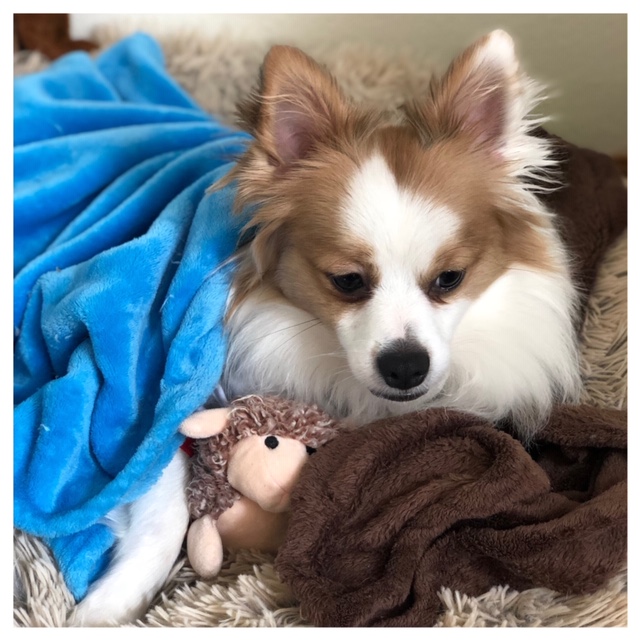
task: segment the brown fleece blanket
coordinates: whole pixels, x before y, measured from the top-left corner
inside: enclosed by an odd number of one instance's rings
[[[627,504],[626,412],[583,406],[557,407],[545,429],[528,450],[505,430],[464,413],[435,409],[380,421],[356,431],[344,432],[312,457],[294,489],[289,530],[276,559],[276,569],[300,602],[303,616],[317,626],[433,626],[441,608],[437,592],[444,586],[475,596],[500,583],[519,589],[544,586],[567,594],[594,591],[623,566],[626,559]],[[562,233],[574,256],[575,277],[586,297],[593,285],[597,266],[606,248],[626,226],[626,191],[612,159],[596,152],[580,149],[556,138],[566,187],[547,196],[547,203],[559,214]]]
[[[300,601],[302,615],[316,625],[329,626],[433,626],[442,606],[436,593],[443,585],[474,596],[500,583],[519,589],[544,586],[567,594],[593,591],[622,567],[626,557],[626,413],[583,406],[558,408],[530,454],[515,438],[472,416],[444,410],[432,410],[379,422],[338,437],[313,456],[295,490],[287,538],[275,561],[279,573]]]

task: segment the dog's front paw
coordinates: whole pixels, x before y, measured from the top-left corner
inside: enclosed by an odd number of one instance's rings
[[[71,612],[67,620],[67,626],[74,627],[111,627],[124,625],[133,622],[142,616],[146,610],[146,604],[132,607],[124,604],[120,599],[116,601],[96,592],[87,595]]]

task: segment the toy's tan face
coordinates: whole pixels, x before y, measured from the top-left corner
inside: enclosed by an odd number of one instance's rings
[[[272,435],[261,436],[253,435],[239,441],[231,450],[227,473],[228,480],[232,487],[267,511],[274,512],[286,511],[289,507],[291,491],[300,474],[302,468],[312,451],[298,440]]]

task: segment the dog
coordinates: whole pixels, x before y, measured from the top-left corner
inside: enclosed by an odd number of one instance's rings
[[[350,104],[330,74],[300,50],[285,46],[272,47],[264,60],[258,89],[239,109],[243,125],[255,139],[220,185],[237,183],[236,208],[252,207],[253,240],[239,251],[227,316],[229,351],[221,385],[230,399],[253,393],[277,395],[312,403],[355,426],[383,417],[435,406],[467,411],[497,423],[508,419],[525,442],[543,425],[553,402],[575,401],[580,391],[576,322],[578,295],[571,274],[571,260],[559,236],[554,216],[539,199],[540,190],[554,188],[554,152],[548,140],[532,133],[541,121],[530,114],[541,98],[540,87],[521,71],[510,35],[496,30],[466,49],[441,77],[433,80],[426,95],[407,104],[399,115]],[[75,611],[78,624],[117,624],[140,616],[165,579],[179,552],[188,521],[184,492],[188,469],[181,451],[147,495],[110,518],[120,537],[114,560]]]

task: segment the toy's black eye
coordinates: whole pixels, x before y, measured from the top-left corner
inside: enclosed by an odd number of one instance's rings
[[[268,449],[274,449],[278,447],[279,443],[278,438],[274,436],[268,436],[265,440],[264,442]]]
[[[357,273],[350,273],[343,275],[330,275],[329,278],[335,288],[342,293],[351,296],[359,296],[366,293],[367,288],[363,277]]]
[[[463,270],[448,270],[441,273],[434,281],[433,286],[435,289],[441,292],[448,292],[458,287],[463,281],[465,273]]]
[[[310,455],[314,454],[316,452],[316,448],[311,447],[307,445],[306,448],[307,453]]]

